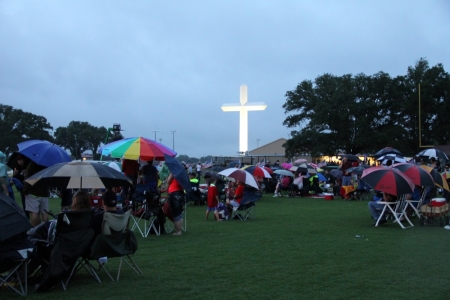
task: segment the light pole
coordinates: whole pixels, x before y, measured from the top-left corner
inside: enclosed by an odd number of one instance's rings
[[[159,142],[162,143],[162,138],[159,138]]]
[[[156,133],[160,131],[155,130],[151,130],[151,132],[154,132],[154,136],[155,136],[154,140],[156,141]]]
[[[259,141],[262,139],[257,139],[257,148],[259,148]]]
[[[169,131],[172,133],[173,137],[173,150],[175,150],[174,145],[174,138],[176,130],[172,130],[174,131]]]

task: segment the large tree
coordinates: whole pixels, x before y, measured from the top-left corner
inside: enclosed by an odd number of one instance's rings
[[[283,124],[294,129],[291,133],[292,137],[285,145],[287,157],[304,153],[332,155],[339,151],[350,153],[372,153],[386,146],[391,146],[399,149],[406,155],[412,155],[419,149],[419,98],[418,87],[421,83],[421,119],[422,143],[435,144],[448,144],[450,126],[447,121],[447,115],[450,110],[450,78],[441,65],[430,68],[426,60],[420,59],[414,67],[409,67],[407,75],[394,78],[383,72],[368,76],[363,74],[336,76],[327,74],[317,77],[314,81],[306,80],[300,83],[295,90],[286,92],[287,100],[283,107],[288,115]]]
[[[105,127],[97,127],[93,126],[87,122],[73,121],[66,127],[58,127],[55,132],[55,139],[58,144],[67,149],[71,152],[72,156],[76,159],[81,159],[81,155],[85,150],[90,150],[94,153],[94,158],[98,158],[99,155],[96,152],[100,144],[105,138],[107,131]]]
[[[15,109],[11,106],[0,104],[0,151],[4,152],[7,155],[17,150],[17,144],[26,140],[35,139],[45,140],[53,142],[53,138],[50,132],[54,128],[48,123],[46,118],[42,116],[38,116],[28,112],[25,112],[19,109]]]

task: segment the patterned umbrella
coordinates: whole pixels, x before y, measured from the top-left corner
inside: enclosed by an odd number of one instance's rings
[[[440,150],[433,148],[429,149],[427,149],[419,152],[419,153],[416,154],[417,157],[428,158],[434,157],[438,159],[442,159],[449,160],[449,159],[445,153]]]
[[[241,169],[246,171],[250,173],[255,176],[259,177],[272,178],[269,172],[267,171],[263,168],[253,165],[249,165],[242,168]]]
[[[376,160],[380,161],[384,166],[390,159],[392,163],[392,164],[399,163],[405,163],[407,162],[405,158],[401,155],[397,154],[388,154],[381,156]]]
[[[229,168],[217,173],[220,175],[224,175],[222,176],[233,178],[242,182],[247,185],[257,188],[255,189],[259,189],[259,186],[252,174],[244,170],[243,170],[236,168]]]
[[[365,170],[362,175],[361,179],[369,185],[375,190],[385,192],[396,196],[404,194],[412,194],[414,190],[414,183],[404,174],[397,169],[382,167],[372,167]]]
[[[138,160],[149,161],[154,159],[159,160],[164,160],[164,154],[174,157],[178,154],[171,149],[155,141],[142,137],[133,137],[131,138],[127,138],[117,141],[111,143],[103,146],[97,152],[105,156],[110,156],[116,158],[123,158],[133,160]]]
[[[434,181],[436,186],[440,187],[448,191],[450,191],[449,185],[443,175],[437,171],[437,169],[430,167],[426,165],[420,165],[420,167],[426,170],[432,177]]]
[[[416,165],[408,163],[400,163],[392,165],[392,167],[401,171],[402,172],[412,180],[415,185],[420,186],[433,186],[436,184],[435,183],[432,176],[424,169]]]

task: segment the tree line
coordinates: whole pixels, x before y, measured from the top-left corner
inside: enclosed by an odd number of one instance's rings
[[[17,150],[17,144],[26,140],[35,139],[46,140],[56,144],[69,151],[74,159],[81,159],[81,154],[87,150],[91,150],[94,155],[94,159],[99,159],[100,154],[95,153],[101,143],[108,143],[113,141],[122,139],[124,137],[118,132],[113,132],[106,140],[107,134],[112,128],[98,127],[92,125],[87,122],[77,121],[71,121],[67,127],[59,127],[54,131],[54,135],[50,134],[53,128],[45,117],[36,115],[22,110],[13,108],[12,106],[0,104],[0,127],[1,133],[0,146],[0,150],[7,155]]]
[[[398,148],[405,156],[411,156],[418,152],[421,146],[438,145],[448,145],[450,140],[450,123],[448,119],[450,112],[450,77],[441,63],[431,67],[426,59],[420,58],[415,65],[408,67],[406,75],[392,77],[383,71],[372,75],[358,74],[354,76],[350,74],[339,76],[325,74],[317,77],[314,81],[306,80],[299,83],[295,89],[286,93],[286,101],[283,106],[287,116],[283,124],[291,129],[291,138],[285,143],[286,157],[294,157],[304,153],[315,155],[334,155],[338,152],[357,154],[371,154],[387,146]]]

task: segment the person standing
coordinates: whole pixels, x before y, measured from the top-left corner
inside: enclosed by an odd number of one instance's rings
[[[24,182],[24,190],[23,190],[25,197],[25,208],[30,214],[30,224],[34,227],[40,224],[40,223],[48,221],[48,214],[45,212],[49,210],[48,200],[49,200],[49,188],[44,186],[36,188],[32,188],[32,186],[26,182]],[[24,179],[28,178],[46,168],[37,164],[33,160],[27,166]]]
[[[22,189],[18,189],[20,193],[22,202],[22,207],[28,219],[30,219],[30,215],[28,211],[26,211],[25,206],[25,196],[23,190],[23,186],[25,178],[25,175],[26,169],[29,163],[29,159],[24,156],[20,154],[18,154],[16,159],[17,161],[17,165],[14,169],[13,173],[13,177],[17,179],[22,185]],[[17,189],[17,184],[16,187]]]
[[[342,179],[342,186],[347,186],[352,185],[351,182],[351,173],[347,172],[347,169],[351,168],[352,164],[350,161],[348,161],[347,157],[343,157],[342,162],[340,165],[340,170],[341,168],[343,177]]]
[[[201,172],[202,168],[201,162],[199,161],[196,166],[196,171],[198,180],[200,180],[201,176]]]
[[[219,219],[218,211],[219,197],[217,189],[215,185],[216,179],[211,177],[211,181],[208,188],[207,201],[207,208],[205,218],[207,221],[210,211],[214,211],[214,216],[217,221],[221,221],[220,217]]]
[[[184,190],[180,183],[177,181],[172,173],[170,173],[167,179],[168,189],[168,200],[173,218],[173,220],[175,231],[172,235],[182,235],[183,213],[185,201],[185,195]]]
[[[136,186],[139,173],[140,164],[135,160],[123,159],[122,164],[122,172],[128,177],[132,180],[133,185],[130,189],[128,185],[127,185],[123,187],[124,195],[124,199],[129,199],[130,193],[131,195],[134,191],[134,187]]]

